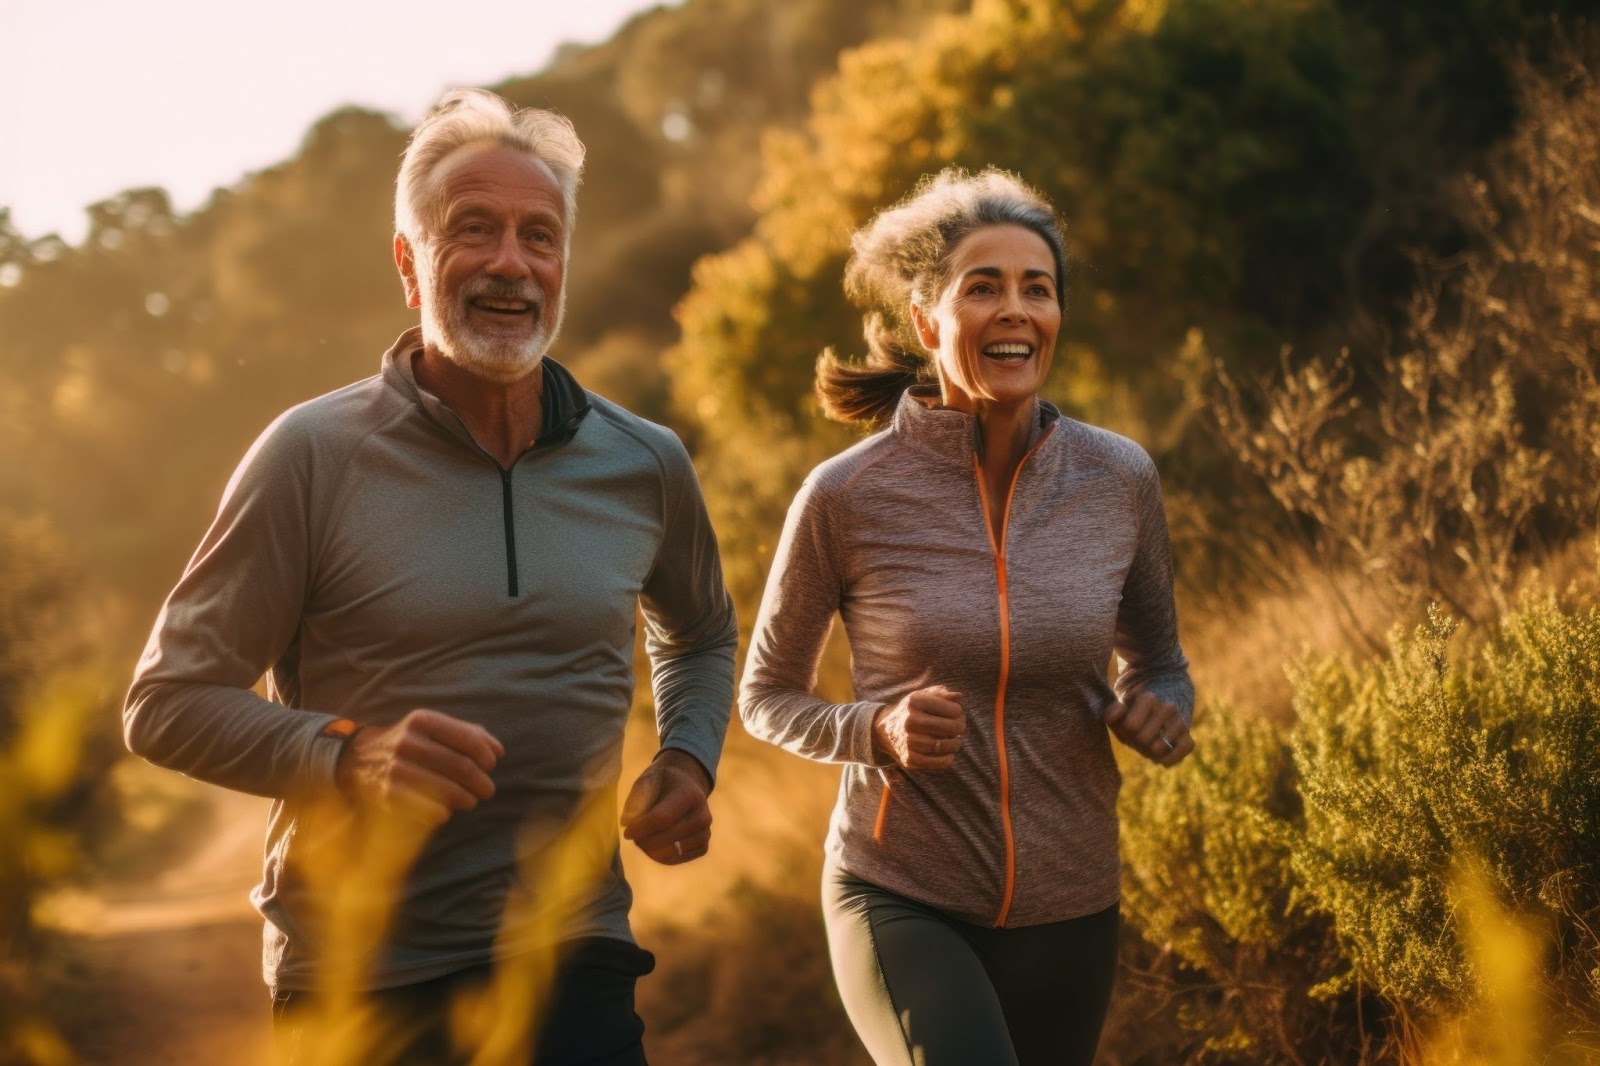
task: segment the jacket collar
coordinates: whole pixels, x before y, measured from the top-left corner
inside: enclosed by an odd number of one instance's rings
[[[915,385],[902,394],[893,416],[889,431],[953,461],[969,467],[975,454],[981,455],[982,443],[978,420],[975,415],[942,406],[937,385]],[[1049,430],[1052,424],[1062,417],[1060,411],[1048,401],[1035,399],[1037,415],[1030,434],[1029,449],[1033,448]]]
[[[591,409],[587,393],[568,370],[548,355],[541,360],[543,383],[541,393],[541,432],[533,443],[534,447],[557,445],[571,440],[576,433],[580,422]],[[474,448],[478,447],[459,417],[438,397],[420,386],[415,379],[414,358],[422,349],[421,326],[414,326],[402,333],[383,357],[381,374],[389,384],[413,400],[436,423]]]

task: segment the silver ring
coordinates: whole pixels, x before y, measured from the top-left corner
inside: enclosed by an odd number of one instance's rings
[[[1167,736],[1163,730],[1158,737],[1166,746],[1167,750],[1169,753],[1176,749],[1173,741]]]
[[[683,857],[684,853],[682,840],[674,841],[673,847],[679,859]]]

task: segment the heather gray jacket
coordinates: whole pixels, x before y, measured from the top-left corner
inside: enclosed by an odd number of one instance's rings
[[[295,407],[274,422],[250,450],[226,489],[218,514],[161,612],[137,671],[124,713],[128,745],[149,760],[219,785],[273,798],[263,877],[252,897],[267,921],[264,974],[273,988],[309,988],[319,945],[300,822],[310,799],[328,796],[339,743],[319,733],[333,719],[388,724],[416,708],[431,708],[483,725],[505,745],[492,800],[455,816],[430,837],[408,880],[374,988],[420,981],[491,959],[503,909],[512,892],[537,894],[539,886],[519,884],[518,860],[545,847],[597,779],[612,795],[632,692],[636,603],[644,607],[661,744],[686,751],[715,773],[731,702],[736,625],[700,490],[686,451],[673,434],[581,389],[558,363],[544,360],[543,434],[507,471],[477,445],[456,415],[416,384],[411,365],[421,340],[412,329],[385,355],[379,375]],[[564,936],[603,935],[629,940],[629,893],[618,863],[613,816],[610,871]],[[266,672],[270,701],[249,690]],[[499,951],[536,947],[512,935]]]
[[[1090,914],[1114,904],[1120,895],[1116,803],[1120,779],[1102,715],[1115,695],[1105,676],[1114,651],[1123,662],[1114,687],[1121,699],[1149,689],[1190,715],[1194,694],[1177,634],[1167,530],[1156,469],[1144,451],[1127,438],[1068,419],[1042,401],[1029,452],[1016,475],[998,544],[986,523],[973,416],[929,406],[907,393],[888,428],[821,465],[807,479],[790,509],[758,617],[741,689],[741,715],[751,733],[812,759],[846,764],[827,844],[831,858],[860,878],[981,925],[1028,926]],[[907,773],[874,752],[870,726],[878,708],[935,683],[960,691],[968,722],[965,743],[950,771]],[[819,657],[835,610],[847,628],[857,703],[830,703],[812,696]]]

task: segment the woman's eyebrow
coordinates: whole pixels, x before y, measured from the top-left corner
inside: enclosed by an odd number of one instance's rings
[[[963,274],[964,278],[976,275],[998,279],[1002,277],[1003,273],[998,267],[988,266],[972,267]],[[1054,280],[1053,271],[1037,268],[1030,268],[1023,271],[1023,278],[1030,279],[1041,277]]]

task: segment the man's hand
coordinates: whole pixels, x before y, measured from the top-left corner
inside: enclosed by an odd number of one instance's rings
[[[1121,742],[1159,765],[1170,767],[1180,762],[1194,750],[1195,745],[1187,725],[1175,707],[1149,692],[1140,692],[1129,706],[1115,700],[1107,709],[1104,716],[1105,724]]]
[[[712,818],[707,799],[712,784],[705,769],[694,757],[675,749],[664,749],[637,779],[622,806],[620,820],[625,838],[633,841],[649,857],[659,863],[673,865],[697,859],[708,851]]]
[[[874,747],[908,771],[949,769],[961,748],[966,728],[965,712],[959,702],[962,695],[940,684],[911,692],[897,703],[877,711],[873,724]]]
[[[382,809],[402,812],[434,826],[445,823],[454,812],[471,810],[496,791],[490,775],[505,751],[503,745],[483,727],[432,710],[418,709],[389,726],[367,726],[356,731],[341,756],[334,775],[341,790],[361,802]]]

